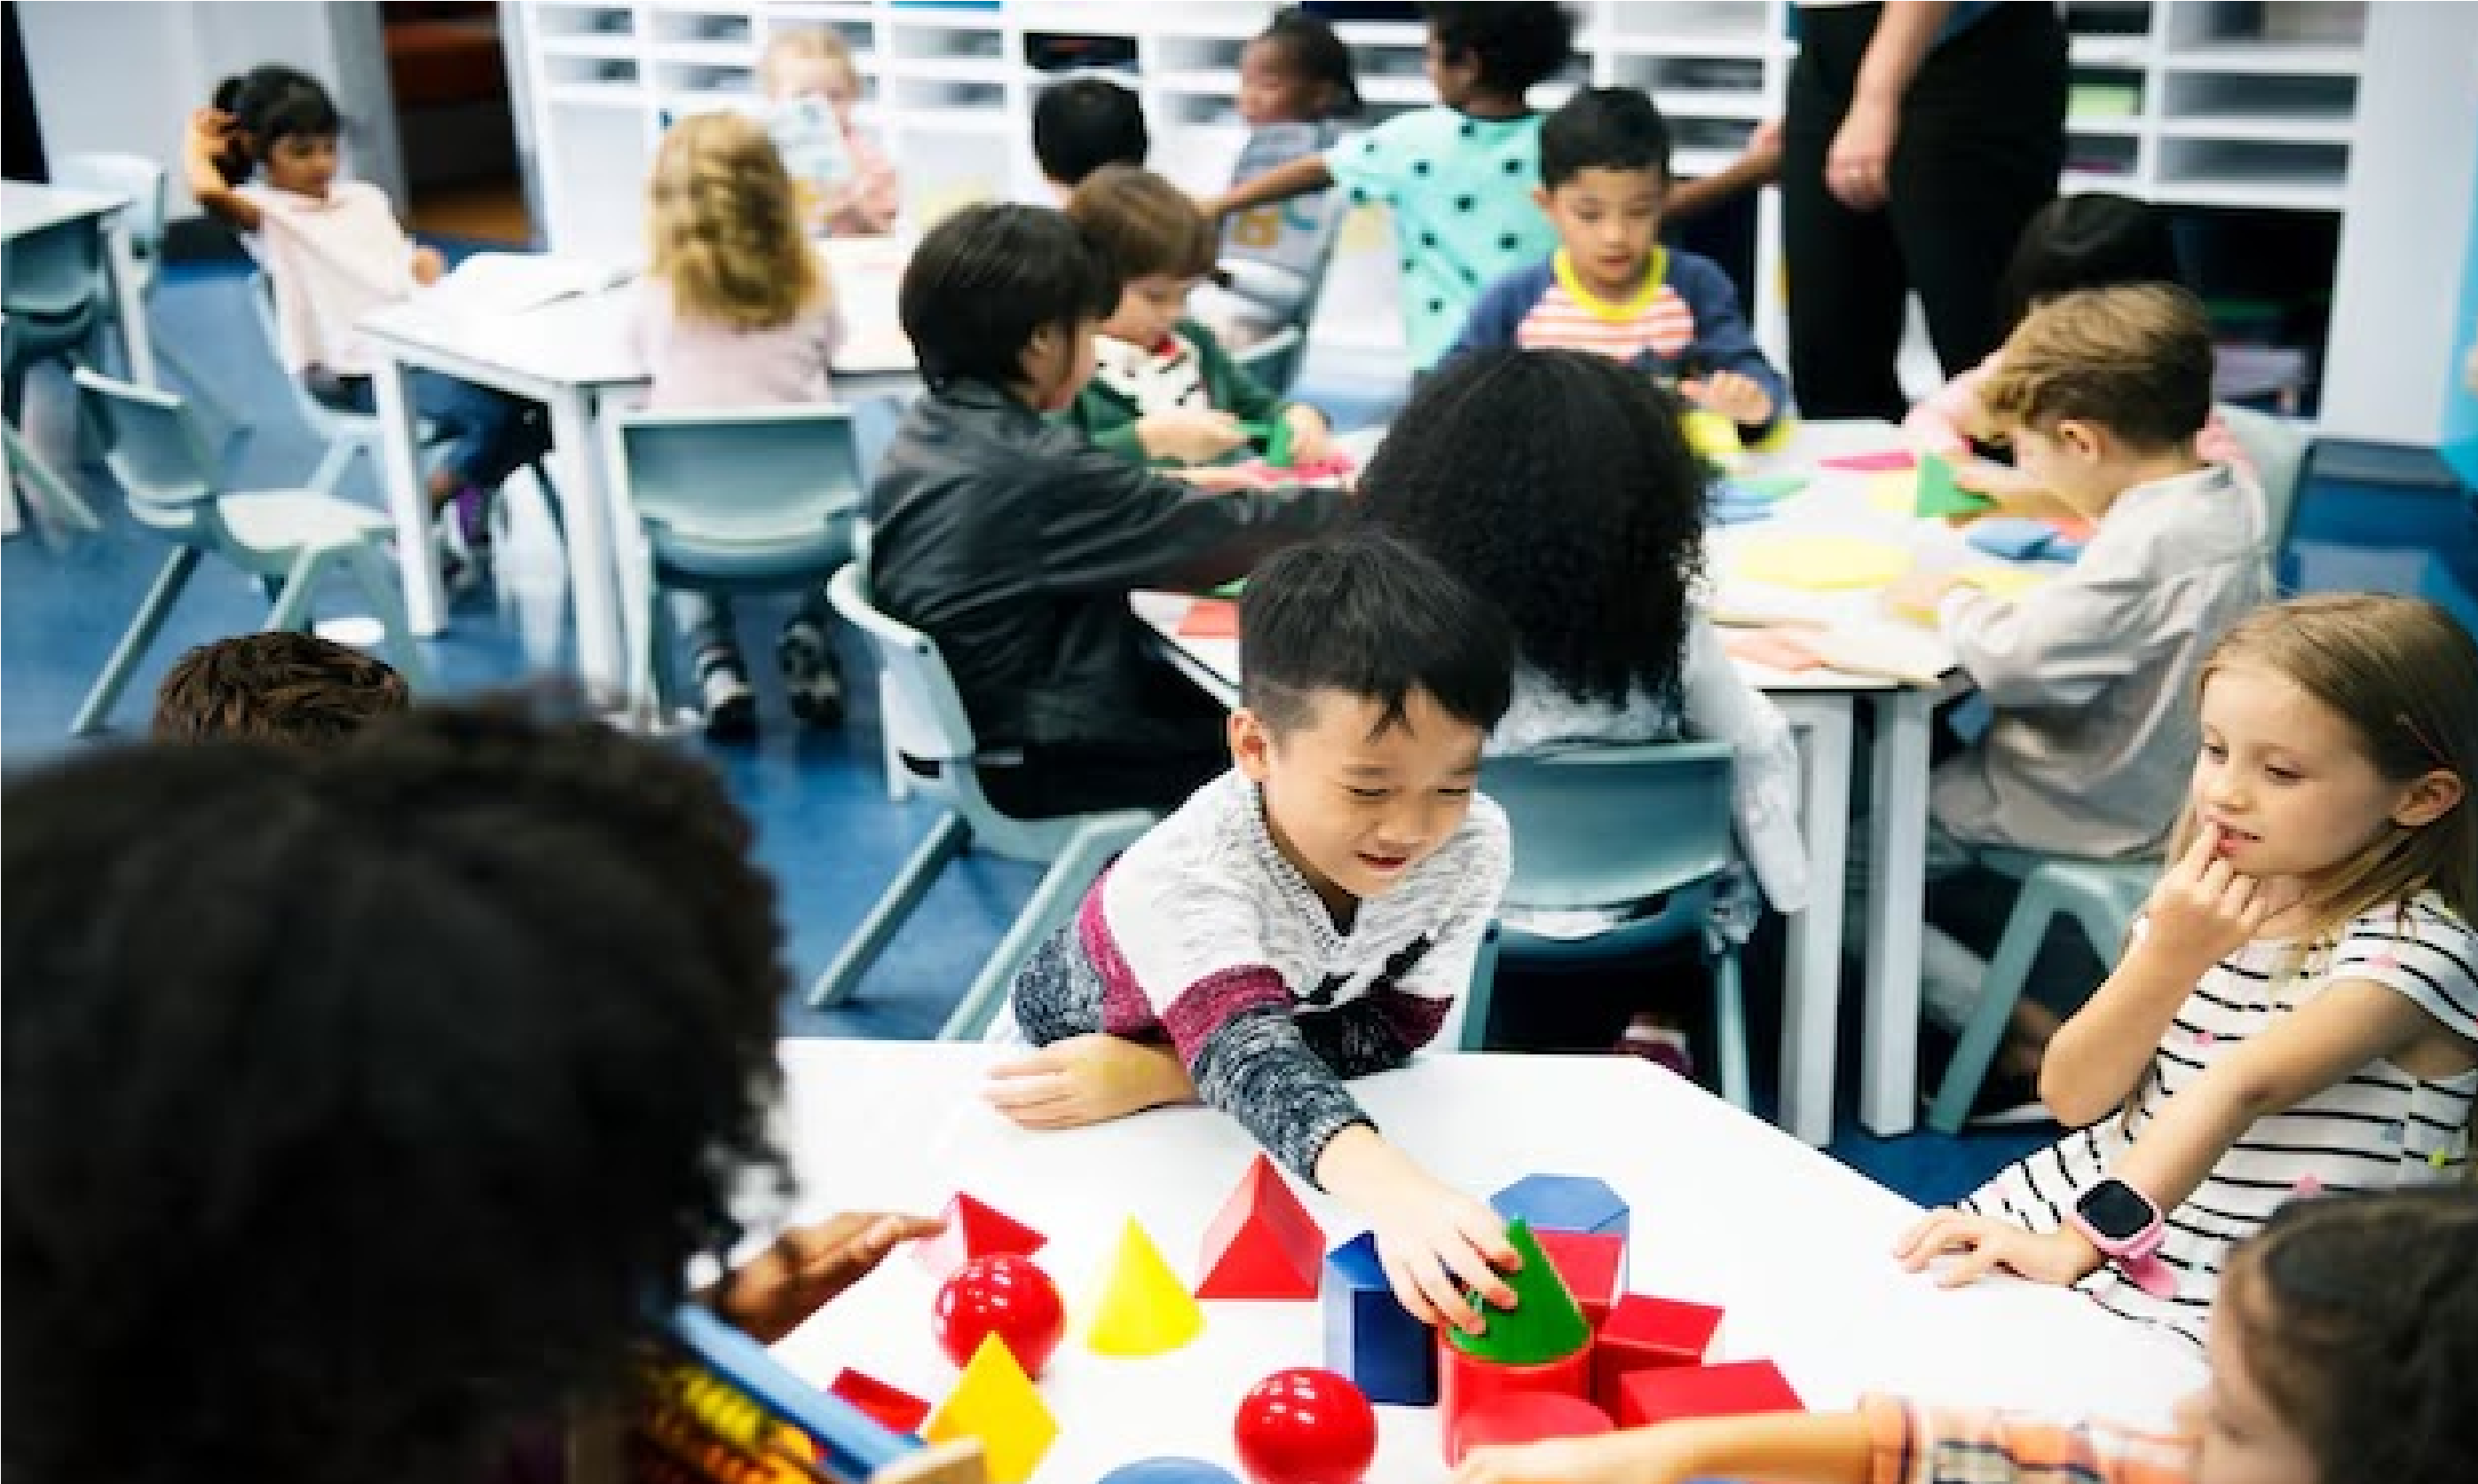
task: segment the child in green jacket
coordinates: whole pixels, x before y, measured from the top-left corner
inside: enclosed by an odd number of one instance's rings
[[[1285,465],[1320,465],[1331,455],[1330,429],[1316,410],[1277,396],[1229,357],[1209,331],[1185,315],[1188,294],[1212,269],[1218,245],[1212,226],[1187,194],[1160,176],[1134,166],[1111,165],[1097,171],[1075,189],[1066,211],[1116,264],[1123,285],[1117,307],[1097,338],[1097,370],[1066,415],[1099,445],[1132,461],[1160,465],[1209,465],[1246,458],[1257,451],[1286,451]],[[1199,483],[1220,483],[1231,471],[1199,471]]]

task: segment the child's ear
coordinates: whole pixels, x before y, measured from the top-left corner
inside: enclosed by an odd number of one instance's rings
[[[1544,185],[1535,185],[1531,189],[1530,194],[1535,205],[1545,214],[1551,210],[1553,201],[1552,191]]]
[[[2086,420],[2066,417],[2059,421],[2050,435],[2051,440],[2078,458],[2096,462],[2106,457],[2111,445],[2105,430]]]
[[[2392,822],[2403,828],[2418,828],[2434,822],[2448,814],[2464,800],[2465,791],[2463,781],[2457,773],[2445,768],[2435,768],[2405,788],[2391,815]]]
[[[1269,775],[1273,738],[1261,718],[1252,710],[1243,706],[1232,711],[1227,720],[1227,737],[1234,765],[1245,777],[1255,783],[1263,783]]]

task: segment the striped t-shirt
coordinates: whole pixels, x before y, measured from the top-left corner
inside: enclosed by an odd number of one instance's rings
[[[2334,983],[2365,981],[2400,993],[2459,1037],[2478,1042],[2478,935],[2430,892],[2402,906],[2371,908],[2339,932],[2305,946],[2269,940],[2248,943],[2209,970],[2179,1011],[2138,1087],[2131,1112],[2068,1136],[2006,1169],[1960,1204],[2043,1233],[2056,1230],[2081,1192],[2107,1175],[2171,1097],[2196,1083],[2222,1054],[2267,1030]],[[2459,1178],[2466,1172],[2478,1069],[2445,1078],[2421,1078],[2380,1061],[2249,1126],[2189,1197],[2167,1217],[2161,1254],[2179,1280],[2173,1298],[2154,1299],[2106,1266],[2079,1285],[2112,1313],[2171,1327],[2199,1345],[2227,1253],[2293,1195],[2373,1190]]]
[[[1869,1484],[2181,1484],[2192,1477],[2196,1445],[2190,1437],[2142,1432],[2094,1421],[2065,1422],[1987,1410],[1930,1406],[1882,1396],[1868,1396],[1858,1405],[1869,1436]]]

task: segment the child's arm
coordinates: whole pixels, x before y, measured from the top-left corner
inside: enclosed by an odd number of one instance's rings
[[[1685,301],[1695,324],[1695,339],[1687,353],[1709,368],[1703,377],[1681,383],[1680,391],[1689,399],[1730,417],[1745,431],[1757,434],[1773,425],[1787,403],[1787,383],[1762,353],[1742,312],[1734,287],[1717,266],[1699,262],[1680,262],[1672,268],[1671,283]]]
[[[1454,1484],[1678,1484],[1699,1477],[1758,1478],[1783,1484],[1865,1484],[1873,1477],[1874,1445],[1867,1416],[1854,1413],[1765,1415],[1703,1420],[1631,1429],[1594,1438],[1474,1449],[1454,1475]]]
[[[236,124],[232,116],[213,108],[196,110],[190,117],[184,149],[185,176],[190,189],[202,209],[240,231],[252,233],[259,228],[261,214],[256,205],[227,180],[216,163],[227,148]]]
[[[769,1250],[731,1271],[708,1295],[716,1312],[759,1342],[771,1345],[791,1333],[818,1310],[872,1271],[897,1245],[944,1232],[944,1220],[894,1213],[844,1213],[819,1223],[786,1230]]]
[[[1511,271],[1489,286],[1476,301],[1460,336],[1448,356],[1470,350],[1514,348],[1522,322],[1545,291],[1552,273],[1543,267]]]
[[[2090,573],[2079,567],[2012,599],[2000,598],[1945,577],[1929,601],[1959,663],[1991,705],[2003,710],[2065,709],[2087,706],[2107,688],[2141,668],[2162,637],[2148,630],[2151,590],[2135,580]]]
[[[2217,853],[2218,831],[2206,826],[2154,887],[2140,926],[2115,969],[2084,1007],[2062,1024],[2048,1044],[2038,1087],[2043,1102],[2068,1126],[2088,1125],[2120,1105],[2143,1074],[2180,1009],[2209,968],[2253,938],[2264,921],[2297,900],[2295,882],[2283,878],[2265,882],[2237,873]]]
[[[1744,151],[1725,168],[1708,176],[1677,182],[1670,192],[1661,214],[1668,220],[1682,220],[1701,214],[1743,192],[1768,185],[1778,178],[1781,159],[1782,120],[1775,118],[1760,124],[1753,133]]]
[[[881,235],[891,231],[899,212],[900,184],[888,156],[847,124],[844,124],[847,151],[855,172],[852,179],[824,191],[822,210],[831,231],[837,235]]]
[[[1902,426],[1911,440],[1929,450],[1949,457],[1967,456],[1972,439],[1990,432],[1982,398],[1983,389],[2002,360],[1997,351],[1970,368],[1955,376],[1912,406]]]
[[[1048,485],[1038,581],[1051,591],[1124,593],[1142,587],[1201,591],[1242,577],[1275,551],[1311,536],[1332,521],[1342,498],[1332,491],[1286,487],[1221,492],[1202,490],[1114,457],[1063,426],[1021,462],[1015,476]]]
[[[1200,207],[1214,219],[1330,188],[1335,180],[1323,155],[1311,154],[1284,163],[1247,182],[1234,184],[1218,196],[1200,198]]]

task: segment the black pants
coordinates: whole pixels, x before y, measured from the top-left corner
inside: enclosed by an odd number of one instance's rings
[[[1165,664],[1147,662],[1136,709],[1125,720],[1121,738],[1083,743],[1024,746],[1022,764],[979,769],[984,793],[1000,812],[1021,818],[1043,818],[1117,809],[1141,808],[1167,815],[1198,789],[1230,767],[1226,713],[1218,703]]]
[[[2052,5],[2001,4],[1926,56],[1902,104],[1884,208],[1864,214],[1847,208],[1826,189],[1826,163],[1882,5],[1802,9],[1802,47],[1788,88],[1782,180],[1792,380],[1802,414],[1811,417],[1901,417],[1908,408],[1895,371],[1908,290],[1919,292],[1938,360],[1949,378],[1974,366],[2000,344],[2006,332],[1999,284],[2028,218],[2052,198],[2063,161],[2068,77],[2066,33]]]

